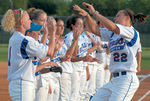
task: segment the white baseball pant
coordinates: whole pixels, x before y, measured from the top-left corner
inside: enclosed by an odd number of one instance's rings
[[[75,71],[72,73],[71,84],[71,96],[70,101],[77,101],[78,95],[79,97],[79,92],[80,80],[80,76],[82,72],[80,71]]]
[[[89,101],[91,96],[93,96],[94,92],[95,92],[96,78],[97,64],[88,64],[89,66],[89,70],[91,71],[91,75],[88,85],[87,91],[85,96],[84,101]]]
[[[91,100],[92,101],[130,101],[134,95],[139,86],[139,81],[137,75],[136,77],[136,73],[131,72],[127,72],[127,74],[125,75],[120,75],[116,77],[114,77],[109,81],[111,82],[109,82],[101,88],[99,90],[93,97]],[[121,74],[120,72],[119,74]]]
[[[52,91],[51,95],[49,92],[48,94],[47,101],[59,101],[60,89],[60,81],[59,83],[60,78],[59,77],[55,77],[53,78],[49,78],[49,83],[51,87]]]
[[[48,94],[49,88],[49,78],[47,77],[43,77],[41,78],[42,82],[42,88],[41,86],[38,90],[37,88],[36,95],[35,101],[47,101]]]
[[[69,101],[71,93],[71,73],[62,73],[60,80],[60,100],[58,101]]]
[[[14,80],[10,81],[9,86],[9,93],[12,100],[13,101],[34,101],[35,95],[35,83],[32,82],[19,79]]]
[[[105,78],[104,73],[104,64],[97,64],[97,69],[98,67],[96,74],[96,86],[94,94],[104,85],[104,76]]]

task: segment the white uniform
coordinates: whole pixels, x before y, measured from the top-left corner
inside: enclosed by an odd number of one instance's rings
[[[22,100],[27,101],[32,101],[34,100],[35,92],[35,83],[36,79],[35,74],[37,63],[37,57],[41,59],[44,59],[47,53],[48,49],[48,47],[38,43],[38,42],[31,37],[27,36],[25,36],[19,32],[15,31],[9,41],[9,45],[8,60],[8,81],[10,81],[9,86],[9,90],[10,96],[13,101],[18,101]]]
[[[77,101],[77,100],[79,97],[79,91],[80,81],[80,77],[83,71],[83,65],[84,67],[83,62],[84,61],[79,61],[81,62],[72,62],[73,71],[71,85],[71,96],[70,101]],[[83,33],[79,36],[78,43],[78,52],[77,57],[82,57],[86,56],[87,52],[87,47],[88,49],[85,39],[85,33]],[[73,40],[73,33],[72,31],[70,32],[65,36],[65,40],[66,40],[65,42],[68,48],[70,47]]]
[[[105,101],[109,100],[120,101],[130,101],[135,93],[139,86],[139,82],[138,78],[136,74],[137,70],[137,62],[135,57],[136,55],[139,44],[139,33],[132,27],[128,27],[117,24],[120,30],[120,35],[115,34],[112,32],[106,29],[101,29],[100,31],[102,38],[103,38],[111,43],[109,44],[111,56],[110,61],[110,65],[109,67],[110,71],[113,75],[113,76],[110,82],[105,85],[101,88],[99,90],[92,99],[91,101]]]
[[[100,88],[104,85],[105,75],[105,70],[104,69],[106,65],[107,60],[106,56],[107,57],[106,51],[107,51],[108,46],[108,42],[106,42],[102,41],[102,50],[98,51],[100,50],[96,50],[96,59],[97,57],[100,61],[98,64],[98,69],[96,75],[96,87],[95,91],[96,93],[99,89]]]
[[[89,69],[91,76],[90,75],[90,80],[87,82],[85,88],[86,86],[85,91],[86,94],[85,95],[84,101],[86,101],[90,100],[90,97],[93,96],[94,91],[96,82],[96,78],[95,80],[96,76],[96,74],[98,67],[98,66],[97,62],[88,62]],[[93,47],[93,45],[90,38],[88,38],[88,46],[89,48]],[[96,50],[95,50],[88,55],[92,56],[94,59],[96,56]],[[96,36],[97,35],[95,35],[91,33],[91,35],[93,38],[94,40]]]
[[[36,101],[42,101],[53,100],[58,101],[59,97],[60,89],[60,85],[59,81],[60,77],[60,73],[48,72],[50,73],[41,74],[41,80],[42,81],[38,80],[39,82],[37,83],[41,83],[41,87],[39,88],[37,88],[36,97]],[[50,58],[47,58],[45,62],[51,62],[49,61],[56,62],[60,67],[60,55],[59,51],[57,51],[55,56],[52,61],[51,59],[50,61]],[[50,94],[48,93],[49,89],[49,83],[52,89],[52,94]],[[49,42],[49,39],[47,39],[46,44],[47,46]],[[50,67],[46,67],[44,68],[48,68]]]

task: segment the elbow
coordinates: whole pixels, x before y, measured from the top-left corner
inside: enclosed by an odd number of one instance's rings
[[[109,30],[113,32],[118,35],[120,34],[120,30],[118,26],[116,25],[114,26],[110,26]]]

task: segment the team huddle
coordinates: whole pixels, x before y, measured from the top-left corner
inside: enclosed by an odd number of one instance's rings
[[[141,49],[140,38],[139,33],[133,26],[137,18],[139,23],[144,23],[148,16],[141,13],[138,13],[136,16],[130,9],[121,10],[117,13],[114,19],[115,23],[100,14],[94,9],[93,5],[83,2],[83,6],[85,6],[90,13],[81,8],[77,4],[73,5],[74,10],[78,11],[80,15],[84,17],[84,19],[79,16],[70,16],[67,20],[66,24],[62,19],[58,18],[49,17],[43,10],[39,9],[31,8],[26,11],[22,9],[14,10],[8,10],[4,16],[2,20],[2,26],[5,31],[13,31],[13,34],[9,40],[8,55],[8,81],[10,81],[9,86],[9,93],[12,101],[130,101],[134,95],[139,86],[139,81],[136,72],[140,72],[140,55]],[[62,36],[64,32],[64,25],[71,31],[64,36]],[[92,15],[96,18],[96,20],[90,17],[89,13]],[[112,74],[112,77],[110,81],[110,74]]]

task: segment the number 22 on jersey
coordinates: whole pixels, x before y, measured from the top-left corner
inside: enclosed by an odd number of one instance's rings
[[[125,53],[120,53],[120,54],[116,52],[116,53],[113,54],[114,58],[114,62],[127,62],[127,54]]]

